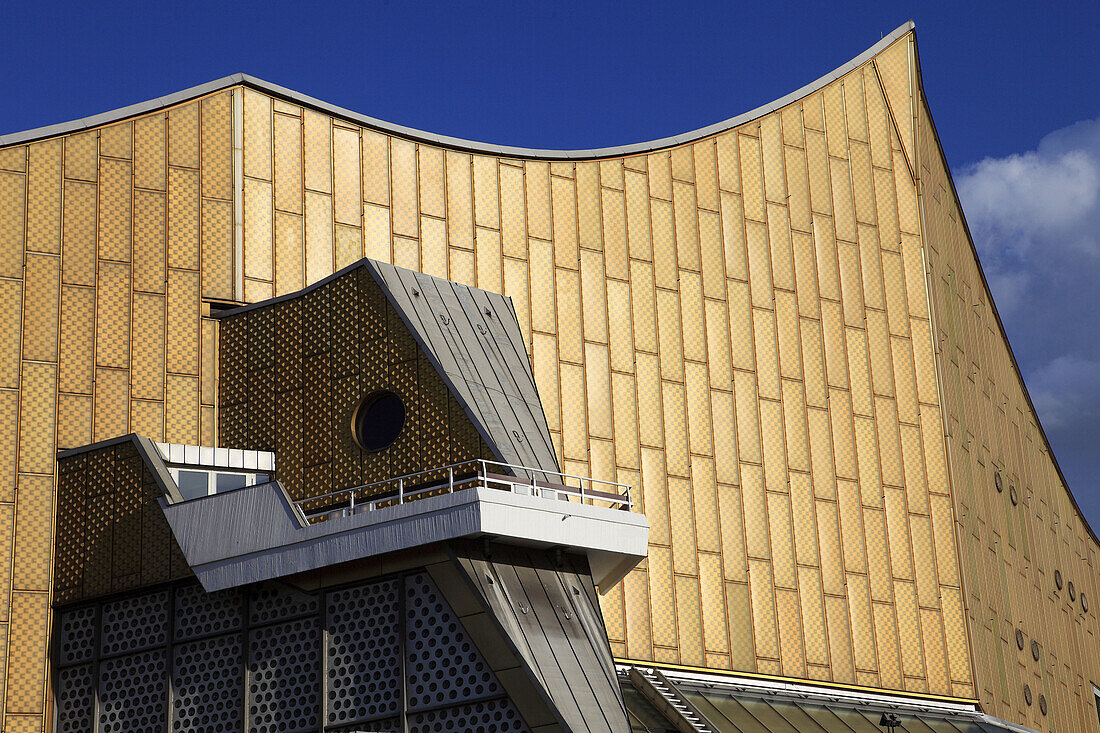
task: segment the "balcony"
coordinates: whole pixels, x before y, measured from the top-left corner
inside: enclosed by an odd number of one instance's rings
[[[522,495],[628,511],[633,508],[629,485],[576,475],[541,471],[518,465],[478,459],[350,488],[294,502],[305,521],[311,524],[408,503],[431,497],[479,487]],[[535,479],[536,474],[550,480]]]
[[[486,538],[500,543],[586,554],[594,582],[603,590],[609,590],[646,556],[649,523],[635,510],[629,485],[512,464],[481,460],[438,468],[293,502],[278,481],[241,486],[229,491],[214,490],[177,501],[161,499],[162,510],[192,570],[208,592],[316,570],[333,565],[463,538]]]

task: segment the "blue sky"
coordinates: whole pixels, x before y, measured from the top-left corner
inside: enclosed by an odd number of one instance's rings
[[[926,92],[1002,317],[1058,459],[1094,528],[1100,531],[1100,452],[1095,449],[1100,423],[1100,160],[1100,2],[624,3],[437,3],[392,1],[356,3],[250,2],[7,4],[0,62],[0,134],[94,114],[241,71],[394,123],[476,140],[536,147],[580,148],[623,144],[676,134],[711,124],[782,96],[850,59],[909,18],[915,19]]]

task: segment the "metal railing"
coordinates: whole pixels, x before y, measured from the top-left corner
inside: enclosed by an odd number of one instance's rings
[[[583,476],[543,470],[531,467],[481,459],[436,468],[348,488],[293,502],[305,522],[313,523],[415,501],[432,496],[479,487],[508,491],[512,493],[628,510],[633,507],[629,485]]]

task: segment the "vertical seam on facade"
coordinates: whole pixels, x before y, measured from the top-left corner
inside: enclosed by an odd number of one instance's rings
[[[234,217],[232,245],[233,249],[234,285],[236,300],[245,302],[244,271],[244,162],[243,156],[244,114],[243,86],[237,86],[232,91],[231,97],[232,117],[232,151],[233,207]]]

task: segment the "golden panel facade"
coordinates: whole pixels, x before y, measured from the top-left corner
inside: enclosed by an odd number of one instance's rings
[[[986,711],[1040,730],[1094,728],[1095,704],[1087,681],[1100,680],[1100,654],[1095,653],[1099,627],[1092,602],[1098,590],[1097,541],[1067,490],[1018,373],[967,232],[926,104],[922,97],[913,103],[918,106],[916,162],[923,178],[920,206],[928,262],[933,322],[942,338],[937,354],[939,386],[944,396],[943,421],[952,426],[948,439],[953,515],[938,492],[931,496],[933,532],[942,535],[937,554],[958,551],[964,597],[943,596],[947,661],[953,682],[962,663],[963,643],[952,627],[964,612],[970,628],[975,692]],[[1050,709],[1047,716],[1022,703],[1024,685],[1030,682],[1037,695],[1042,689]],[[885,63],[878,67],[884,83],[900,87],[901,72]],[[928,465],[930,484],[945,468]],[[954,517],[956,543],[950,542],[949,517]],[[1029,653],[1032,640],[1040,647],[1039,661]],[[1023,633],[1024,650],[1017,649],[1016,633]],[[891,87],[886,87],[891,106],[898,104]],[[1072,580],[1077,599],[1068,592]]]
[[[1043,730],[1097,729],[1086,682],[1100,680],[1095,609],[1084,612],[1081,596],[1098,605],[1097,544],[1066,489],[1013,364],[978,266],[921,92],[911,32],[799,100],[734,128],[643,155],[550,161],[453,150],[276,100],[261,89],[226,90],[104,129],[0,150],[0,232],[0,315],[18,327],[0,335],[1,525],[10,527],[0,567],[12,567],[11,606],[6,685],[8,726],[41,719],[44,698],[48,544],[31,526],[51,513],[47,497],[57,443],[137,428],[180,443],[231,439],[273,448],[307,470],[330,463],[336,473],[356,470],[340,445],[305,446],[291,436],[235,433],[223,382],[216,384],[214,321],[202,320],[204,301],[243,302],[293,292],[366,254],[513,297],[553,438],[566,468],[633,482],[651,527],[649,560],[603,599],[614,653],[636,659],[980,700],[985,711]],[[302,384],[305,365],[280,388],[276,405],[296,428],[328,429]],[[1026,679],[1047,696],[1048,716],[1020,704]],[[326,405],[350,395],[346,377],[322,380]],[[1042,647],[1041,663],[1015,648],[1016,628]],[[242,121],[243,154],[233,162],[234,118]]]

